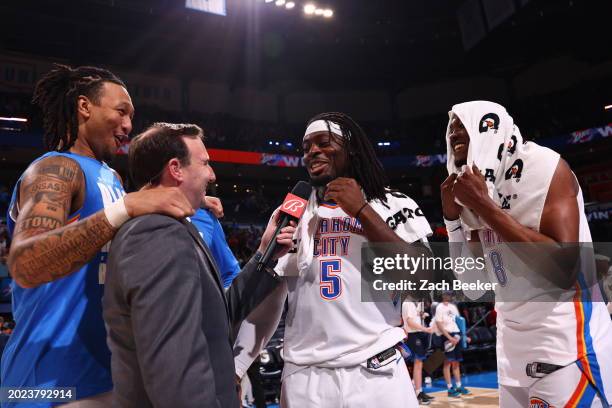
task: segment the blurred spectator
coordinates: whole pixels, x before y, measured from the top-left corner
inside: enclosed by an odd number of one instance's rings
[[[4,215],[6,212],[10,203],[11,196],[8,187],[4,185],[0,185],[0,214]]]
[[[0,220],[0,278],[8,276],[8,270],[6,266],[6,261],[7,261],[10,243],[8,229],[6,225],[3,220]]]
[[[1,333],[8,336],[13,333],[12,332],[15,326],[14,322],[5,322],[2,324]]]

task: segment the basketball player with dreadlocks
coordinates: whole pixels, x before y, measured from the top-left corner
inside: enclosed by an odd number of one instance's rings
[[[57,65],[37,82],[33,100],[42,109],[46,148],[50,151],[34,161],[20,178],[13,193],[8,215],[8,223],[13,239],[8,264],[13,281],[13,310],[16,326],[3,354],[1,370],[2,387],[23,388],[76,387],[76,397],[84,407],[109,406],[111,388],[110,359],[101,307],[108,244],[120,226],[130,218],[149,213],[161,213],[178,218],[193,214],[192,206],[178,189],[165,189],[161,192],[141,191],[126,195],[118,176],[107,164],[132,129],[133,105],[123,82],[109,71],[94,67],[73,68]],[[46,401],[35,406],[42,407],[56,405]],[[8,407],[16,404],[3,402],[1,407]]]
[[[283,408],[328,407],[417,407],[418,403],[403,359],[397,347],[406,335],[401,324],[401,302],[363,302],[361,298],[361,246],[368,242],[404,243],[423,242],[431,232],[429,224],[417,204],[405,195],[388,189],[388,180],[371,144],[361,127],[346,115],[339,113],[323,113],[309,120],[303,141],[304,161],[314,188],[307,208],[297,228],[295,251],[280,259],[275,271],[284,277],[283,290],[278,289],[276,300],[266,300],[263,306],[276,302],[276,311],[280,314],[284,299],[288,298],[288,310],[285,321],[284,364],[281,398]],[[244,325],[235,346],[237,375],[241,376],[265,341],[246,339]],[[255,310],[261,314],[259,321],[250,320],[253,325],[270,323],[271,310]],[[251,330],[251,332],[272,332],[277,327],[272,323],[272,330]]]

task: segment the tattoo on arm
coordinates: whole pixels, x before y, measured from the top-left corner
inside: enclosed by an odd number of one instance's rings
[[[11,256],[13,260],[10,267],[14,279],[21,285],[27,287],[32,287],[58,279],[71,273],[90,261],[101,248],[111,239],[115,232],[114,228],[109,224],[103,211],[100,211],[92,216],[73,224],[28,238],[11,249]]]
[[[18,216],[12,245],[8,261],[9,270],[17,283],[24,287],[34,287],[63,277],[73,272],[91,260],[104,244],[110,240],[115,232],[114,228],[109,224],[102,210],[92,216],[73,224],[66,225],[68,215],[72,212],[72,199],[82,189],[83,177],[78,164],[72,160],[64,157],[51,157],[32,166],[22,181],[20,189],[20,212]]]

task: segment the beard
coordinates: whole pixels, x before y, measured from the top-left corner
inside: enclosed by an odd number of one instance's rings
[[[329,182],[333,181],[335,178],[330,175],[323,175],[315,178],[314,179],[311,175],[310,180],[310,182],[312,186],[317,187],[322,187],[326,186]]]

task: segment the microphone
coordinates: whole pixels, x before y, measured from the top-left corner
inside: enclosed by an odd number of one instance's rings
[[[260,269],[267,264],[268,264],[274,253],[277,246],[276,238],[279,234],[281,229],[287,226],[290,221],[299,221],[306,209],[312,189],[312,185],[304,181],[299,181],[295,186],[291,192],[287,194],[280,208],[280,213],[277,227],[262,257],[258,263],[258,269]]]

